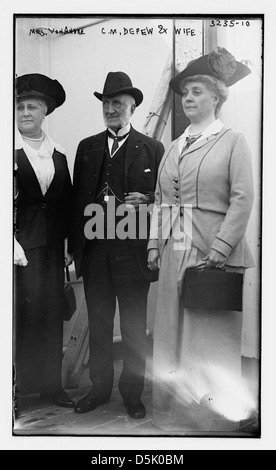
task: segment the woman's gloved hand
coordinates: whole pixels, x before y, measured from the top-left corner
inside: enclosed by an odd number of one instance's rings
[[[26,259],[25,253],[22,247],[14,237],[14,264],[20,266],[27,266],[28,262],[27,257]]]

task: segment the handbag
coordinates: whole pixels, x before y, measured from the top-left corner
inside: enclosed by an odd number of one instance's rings
[[[64,301],[63,316],[63,320],[66,321],[70,321],[73,315],[76,310],[76,299],[74,289],[71,283],[70,278],[69,268],[67,266],[65,269],[65,275],[66,277],[64,287]]]
[[[242,311],[243,289],[243,274],[241,273],[227,271],[223,268],[213,267],[201,267],[197,268],[188,268],[185,273],[184,278],[181,299],[182,307],[197,309],[201,308],[215,310]]]

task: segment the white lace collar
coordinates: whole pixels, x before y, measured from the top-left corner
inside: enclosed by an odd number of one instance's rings
[[[65,151],[63,147],[57,143],[44,131],[42,131],[43,136],[44,134],[45,140],[45,145],[47,149],[47,154],[48,152],[52,155],[55,149],[61,153],[65,155]],[[16,125],[15,127],[15,150],[22,149],[24,149],[25,145],[25,143]],[[29,145],[28,148],[30,147]]]

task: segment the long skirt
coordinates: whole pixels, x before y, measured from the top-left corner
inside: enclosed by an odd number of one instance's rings
[[[62,247],[56,248],[41,247],[25,251],[28,262],[27,266],[23,267],[15,266],[14,289],[15,301],[14,330],[15,334],[14,349],[14,377],[15,387],[18,394],[24,394],[50,392],[58,391],[61,386],[61,372],[63,337],[63,315],[62,311],[64,304],[63,288],[64,284],[64,255]]]
[[[240,419],[244,419],[245,409],[248,405],[241,375],[241,350],[242,312],[179,308],[179,303],[182,281],[186,268],[203,265],[202,257],[196,248],[180,249],[171,238],[164,247],[160,271],[156,313],[154,330],[153,377],[153,423],[163,429],[170,431],[181,431],[186,434],[230,431],[237,430]],[[237,267],[236,271],[244,272]]]

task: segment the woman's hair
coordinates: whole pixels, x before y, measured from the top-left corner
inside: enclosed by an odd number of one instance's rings
[[[209,90],[218,96],[219,100],[215,110],[215,114],[217,118],[223,104],[227,99],[229,92],[228,88],[223,82],[216,78],[208,75],[203,75],[199,74],[185,78],[181,82],[181,86],[185,86],[185,84],[192,82],[199,82],[205,84]]]
[[[45,116],[47,113],[48,107],[45,101],[41,99],[39,99],[37,100],[39,104],[40,104],[43,109]]]
[[[48,110],[48,106],[46,102],[40,94],[40,96],[32,95],[22,95],[17,99],[17,103],[18,102],[24,101],[30,99],[35,99],[39,104],[42,108],[44,112],[45,116],[46,116]]]

